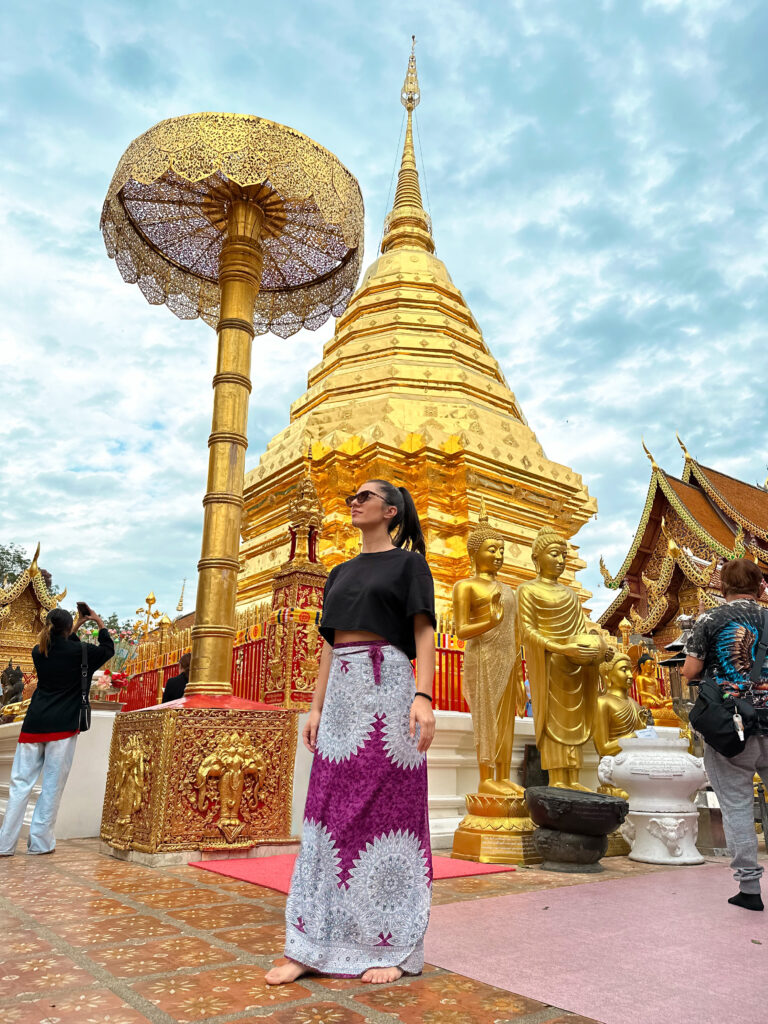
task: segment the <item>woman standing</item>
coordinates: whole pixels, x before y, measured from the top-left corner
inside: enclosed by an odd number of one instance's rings
[[[45,625],[31,654],[39,680],[23,722],[12,767],[9,796],[0,836],[0,856],[14,855],[31,790],[42,770],[42,788],[36,803],[30,827],[27,852],[31,854],[49,854],[55,850],[54,826],[61,799],[74,756],[79,726],[82,686],[82,645],[74,634],[85,621],[93,620],[99,627],[98,646],[87,644],[88,678],[114,655],[114,644],[100,617],[89,609],[87,615],[79,614],[76,622],[65,609],[57,608],[48,612]]]
[[[309,971],[361,978],[368,983],[395,982],[405,972],[418,975],[423,967],[423,938],[429,918],[432,870],[428,821],[426,752],[434,736],[432,688],[435,665],[434,588],[417,513],[410,492],[382,480],[370,480],[345,501],[362,536],[362,554],[332,569],[326,584],[320,631],[324,639],[317,685],[302,740],[314,756],[305,811],[302,840],[286,908],[286,964],[271,969],[265,977],[268,984],[290,983]],[[416,686],[411,662],[417,658]]]

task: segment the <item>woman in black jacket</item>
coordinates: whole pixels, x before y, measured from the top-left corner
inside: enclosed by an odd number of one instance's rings
[[[76,622],[65,609],[56,608],[48,613],[39,641],[32,651],[38,682],[22,725],[12,769],[9,796],[0,836],[0,856],[13,856],[22,827],[27,804],[33,788],[42,770],[42,785],[30,825],[28,854],[51,854],[55,848],[54,825],[66,781],[72,764],[79,727],[82,686],[81,668],[83,647],[75,634],[83,623],[92,619],[99,627],[98,646],[86,644],[88,678],[114,655],[114,644],[100,617],[89,609],[89,615],[79,614]]]

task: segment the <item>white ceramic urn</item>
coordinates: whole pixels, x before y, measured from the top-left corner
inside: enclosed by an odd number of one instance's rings
[[[629,814],[621,830],[631,845],[630,859],[664,865],[691,865],[705,862],[695,845],[698,829],[698,811],[693,802],[695,794],[708,783],[702,759],[689,754],[687,740],[679,736],[679,730],[650,728],[621,740],[621,754],[602,758],[598,767],[598,776],[601,783],[623,789],[629,794]]]

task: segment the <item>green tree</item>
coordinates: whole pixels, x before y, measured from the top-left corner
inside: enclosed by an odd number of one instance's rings
[[[30,558],[22,547],[12,542],[9,546],[0,544],[0,584],[6,579],[9,584],[14,582],[30,563]]]

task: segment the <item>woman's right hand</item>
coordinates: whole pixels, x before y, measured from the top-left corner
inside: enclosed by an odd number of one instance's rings
[[[313,755],[316,751],[316,738],[321,716],[321,711],[313,707],[310,711],[309,717],[303,729],[302,738],[305,746]]]

